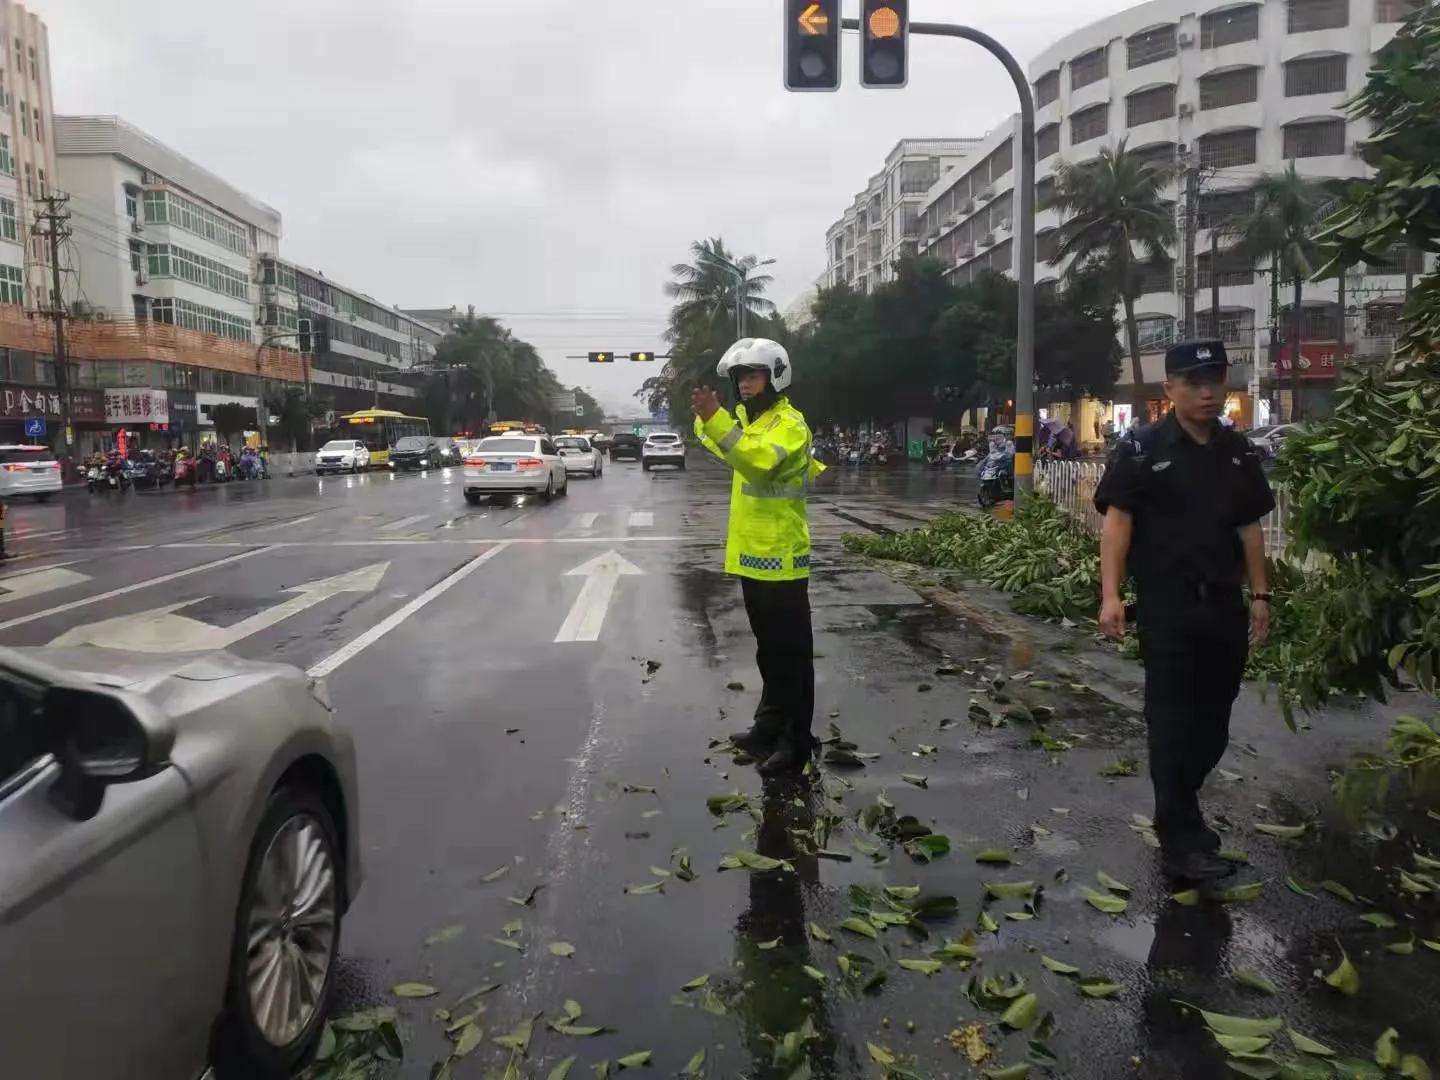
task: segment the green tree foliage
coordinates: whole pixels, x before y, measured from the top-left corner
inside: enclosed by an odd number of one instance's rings
[[[1048,204],[1060,210],[1063,219],[1054,264],[1071,258],[1068,274],[1102,274],[1111,296],[1119,298],[1123,306],[1136,409],[1143,414],[1145,399],[1135,304],[1142,291],[1145,267],[1170,266],[1170,249],[1175,233],[1172,211],[1162,193],[1174,170],[1147,160],[1129,151],[1123,138],[1116,147],[1102,149],[1097,160],[1060,167],[1055,193]]]
[[[273,445],[288,444],[292,451],[311,449],[311,433],[315,421],[323,417],[327,411],[325,403],[307,394],[303,388],[288,385],[282,391],[271,394],[267,399],[267,407],[278,419],[267,434]]]
[[[1383,264],[1397,242],[1428,252],[1440,252],[1440,8],[1428,3],[1411,16],[1382,51],[1350,109],[1353,116],[1372,121],[1375,133],[1362,144],[1364,159],[1377,171],[1373,181],[1353,186],[1347,191],[1343,206],[1327,220],[1319,239],[1330,261],[1319,273],[1328,277],[1358,263]],[[1440,348],[1440,271],[1433,270],[1416,284],[1407,301],[1399,349],[1404,356],[1433,356]]]
[[[225,402],[211,406],[211,420],[221,441],[229,443],[231,435],[237,435],[248,430],[255,430],[257,426],[256,408],[236,402]]]
[[[672,265],[671,278],[664,290],[674,301],[666,334],[671,356],[659,374],[646,380],[637,395],[652,411],[668,407],[673,418],[687,416],[691,391],[700,384],[716,384],[714,369],[723,353],[736,339],[737,298],[746,311],[746,333],[785,341],[784,322],[775,315],[774,304],[764,296],[773,279],[767,275],[754,272],[762,260],[756,255],[735,256],[718,237],[691,244],[692,262]],[[729,267],[739,268],[740,276]]]
[[[422,402],[434,432],[482,431],[487,414],[493,411],[497,419],[549,421],[552,396],[563,389],[555,375],[547,368],[532,345],[517,338],[495,318],[476,314],[473,307],[438,344],[434,371],[428,375],[421,389]]]
[[[948,282],[938,261],[909,255],[896,263],[896,278],[865,297],[844,286],[822,291],[812,308],[813,321],[790,342],[798,373],[794,398],[812,420],[846,425],[865,420],[893,421],[916,414],[954,421],[969,406],[1004,402],[1014,394],[1018,285],[1001,274],[986,274],[964,287]],[[1074,400],[1089,394],[1104,397],[1111,393],[1118,370],[1114,305],[1102,274],[1076,274],[1064,290],[1036,294],[1036,381],[1043,398]]]
[[[1440,672],[1440,355],[1440,274],[1432,272],[1414,289],[1406,305],[1402,360],[1365,374],[1341,392],[1332,418],[1310,424],[1288,441],[1275,474],[1291,491],[1290,530],[1297,553],[1320,555],[1316,568],[1297,583],[1293,602],[1306,626],[1276,677],[1304,706],[1320,705],[1334,691],[1384,696],[1387,686],[1404,679],[1433,697]],[[1359,262],[1378,262],[1396,242],[1440,252],[1440,9],[1428,4],[1411,17],[1380,55],[1351,111],[1376,124],[1364,153],[1377,172],[1372,180],[1352,186],[1318,238],[1329,261],[1320,274],[1334,274]],[[1406,775],[1415,794],[1440,803],[1440,731],[1412,717],[1395,726],[1384,754],[1364,755],[1340,778],[1336,788],[1351,806],[1378,798],[1395,772]]]

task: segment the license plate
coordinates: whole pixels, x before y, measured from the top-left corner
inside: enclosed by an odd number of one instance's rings
[[[501,472],[513,471],[513,465],[509,463],[492,463],[488,466],[490,471]]]

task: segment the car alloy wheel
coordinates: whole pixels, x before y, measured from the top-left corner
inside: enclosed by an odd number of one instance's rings
[[[324,1000],[327,979],[335,954],[338,926],[336,868],[329,838],[320,822],[305,812],[287,819],[272,837],[260,861],[255,880],[255,888],[245,927],[247,947],[246,982],[251,1013],[260,1034],[276,1048],[289,1046],[303,1034]]]

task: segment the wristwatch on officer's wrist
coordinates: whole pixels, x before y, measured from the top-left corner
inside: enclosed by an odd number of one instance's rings
[[[1259,600],[1264,602],[1268,605],[1272,602],[1273,594],[1267,591],[1260,592],[1252,592],[1251,597],[1252,601]]]

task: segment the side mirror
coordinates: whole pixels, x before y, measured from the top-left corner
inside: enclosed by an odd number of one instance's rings
[[[56,756],[61,765],[61,777],[52,795],[62,810],[83,821],[99,811],[106,785],[146,779],[168,763],[175,736],[173,725],[147,702],[115,691],[54,685],[46,690],[43,707],[46,729],[53,734]]]

